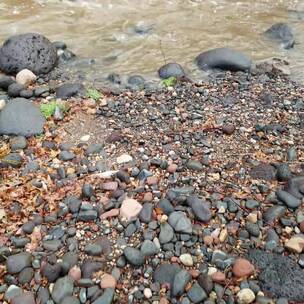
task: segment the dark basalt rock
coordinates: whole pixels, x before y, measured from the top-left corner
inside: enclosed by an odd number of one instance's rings
[[[56,97],[59,98],[63,99],[72,97],[77,96],[83,96],[84,94],[84,88],[82,84],[76,83],[67,83],[62,85],[56,89]]]
[[[238,51],[228,48],[216,48],[218,49],[213,49],[202,53],[196,58],[196,62],[200,69],[205,70],[215,69],[235,71],[249,71],[251,67],[251,63],[252,63],[250,58],[244,54]]]
[[[249,258],[254,265],[260,269],[259,280],[260,286],[265,293],[265,294],[270,295],[276,298],[284,298],[295,301],[303,301],[304,297],[304,272],[296,262],[296,261],[289,257],[254,249],[249,252]]]
[[[264,32],[265,36],[273,40],[278,43],[285,49],[289,49],[294,47],[295,41],[292,29],[291,28],[288,24],[284,23],[277,23],[273,25],[270,28]]]
[[[180,64],[176,63],[168,63],[159,68],[158,73],[160,78],[165,79],[172,77],[178,77],[176,78],[183,77],[185,74],[184,70]]]
[[[276,177],[276,169],[271,165],[263,163],[260,164],[254,167],[250,170],[249,175],[254,179],[260,179],[270,181],[270,180],[274,180]]]
[[[37,75],[41,74],[45,74],[51,71],[55,66],[57,62],[57,54],[55,46],[45,37],[39,34],[33,33],[27,33],[29,34],[24,34],[13,36],[6,40],[0,50],[0,69],[7,74],[15,74],[24,69],[28,69]]]

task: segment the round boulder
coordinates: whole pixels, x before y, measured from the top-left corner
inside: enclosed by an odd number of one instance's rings
[[[202,53],[196,58],[196,62],[200,69],[205,70],[216,69],[234,71],[249,71],[251,67],[251,59],[243,53],[233,49],[227,48],[217,48]]]
[[[28,69],[37,75],[41,74],[45,74],[51,71],[55,66],[57,62],[57,54],[55,46],[45,37],[39,34],[33,33],[27,33],[29,34],[24,34],[13,36],[6,40],[0,50],[0,70],[8,74],[16,74],[24,69]]]
[[[184,70],[180,64],[176,63],[168,63],[159,68],[158,73],[160,78],[165,79],[172,77],[178,77],[176,78],[183,77],[185,74]]]
[[[292,29],[291,28],[288,24],[284,23],[277,23],[273,25],[270,28],[264,32],[265,36],[280,44],[284,49],[289,49],[294,47],[295,41]]]

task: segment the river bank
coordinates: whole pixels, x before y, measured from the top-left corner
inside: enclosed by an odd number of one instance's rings
[[[243,72],[223,72],[200,83],[193,83],[182,77],[174,87],[152,90],[92,91],[84,97],[69,97],[58,113],[51,112],[43,126],[42,136],[2,136],[1,182],[0,295],[2,301],[31,304],[38,303],[111,303],[302,303],[304,296],[303,248],[304,230],[303,197],[304,192],[303,153],[303,87],[289,79],[271,64],[250,74]],[[40,105],[59,95],[49,90],[33,98],[33,103]]]

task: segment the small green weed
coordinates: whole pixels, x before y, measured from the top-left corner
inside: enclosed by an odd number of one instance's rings
[[[86,94],[88,98],[95,99],[93,100],[97,101],[102,97],[101,93],[97,90],[93,88],[91,88],[87,90],[87,94]]]
[[[169,77],[169,78],[162,80],[162,84],[166,87],[174,87],[177,83],[177,78],[175,77]]]
[[[66,112],[68,109],[69,108],[65,105],[56,101],[52,101],[46,104],[41,104],[40,106],[40,110],[41,112],[44,116],[47,119],[52,116],[54,115],[56,107],[58,106],[62,112]]]

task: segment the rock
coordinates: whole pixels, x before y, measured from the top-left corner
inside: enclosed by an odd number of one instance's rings
[[[249,71],[251,67],[251,59],[242,53],[238,51],[228,48],[216,48],[218,49],[213,49],[202,53],[195,59],[200,69],[205,70],[214,69],[218,69],[236,71]]]
[[[161,284],[169,283],[172,287],[173,285],[173,284],[175,276],[181,269],[178,265],[174,264],[162,264],[156,268],[153,274],[153,280],[158,283]]]
[[[130,162],[133,160],[132,156],[125,154],[122,155],[116,158],[118,159],[116,160],[118,164],[122,164]]]
[[[295,197],[299,199],[302,199],[304,195],[303,194],[300,188],[304,186],[304,176],[296,176],[298,177],[290,178],[285,185],[284,190],[286,191]]]
[[[184,293],[186,285],[190,282],[191,278],[191,276],[188,271],[184,270],[180,270],[174,277],[173,284],[171,292],[172,297],[175,297],[180,296]]]
[[[142,243],[141,247],[141,251],[142,253],[145,257],[152,256],[153,256],[158,253],[159,250],[154,243],[150,240],[146,240]]]
[[[283,190],[278,190],[277,189],[276,194],[279,200],[283,202],[288,207],[292,209],[294,209],[298,208],[301,204],[301,200],[299,199],[298,199],[289,193]]]
[[[146,299],[150,299],[151,298],[153,294],[152,295],[152,290],[149,288],[145,288],[144,291],[144,295]]]
[[[8,91],[8,96],[13,98],[21,96],[20,95],[21,91],[22,91],[26,88],[22,85],[17,83],[15,83],[11,84],[8,88],[7,93]]]
[[[6,267],[9,274],[15,274],[21,272],[24,268],[32,266],[31,265],[32,260],[32,256],[30,253],[24,252],[23,253],[19,253],[8,257],[6,263]]]
[[[56,97],[62,99],[66,99],[72,97],[78,96],[80,97],[84,96],[84,88],[82,84],[76,83],[65,83],[56,89]]]
[[[62,269],[60,265],[57,263],[53,264],[47,263],[46,264],[42,266],[40,271],[42,276],[46,278],[50,284],[56,281],[60,275]]]
[[[113,300],[115,292],[115,289],[111,288],[107,288],[104,293],[93,302],[91,303],[94,304],[111,304]]]
[[[81,221],[85,222],[92,221],[96,219],[97,219],[98,215],[96,210],[83,210],[79,212],[78,216],[78,220]]]
[[[7,91],[8,87],[12,84],[15,83],[14,79],[12,77],[3,75],[4,76],[0,76],[0,89]]]
[[[64,277],[57,280],[54,286],[51,294],[52,296],[52,298],[56,304],[60,304],[63,300],[64,298],[72,295],[73,293],[73,281],[67,276]]]
[[[94,187],[93,189],[92,185],[88,184],[84,184],[82,188],[82,193],[83,197],[87,198],[91,198],[94,194]]]
[[[174,232],[172,227],[167,223],[161,223],[160,228],[159,240],[161,244],[165,244],[170,242],[173,238],[174,236]]]
[[[78,300],[79,299],[73,296],[67,296],[69,297],[65,297],[64,300],[59,304],[80,304],[80,301]]]
[[[143,88],[144,86],[145,80],[142,76],[138,75],[133,75],[128,78],[128,84],[129,84],[131,88]]]
[[[247,288],[243,288],[245,289],[241,289],[237,294],[237,303],[240,304],[249,304],[253,302],[254,302],[255,298],[255,294],[254,293],[251,289]]]
[[[84,249],[85,253],[86,253],[91,256],[100,256],[102,252],[102,247],[100,245],[96,244],[87,244]]]
[[[187,293],[187,295],[192,302],[196,304],[197,303],[202,303],[206,298],[207,300],[207,295],[203,289],[202,289],[198,283],[194,283]]]
[[[20,149],[25,149],[27,146],[27,141],[25,137],[23,136],[16,136],[18,137],[14,137],[10,139],[10,144],[12,152],[13,151],[22,150]]]
[[[27,87],[31,84],[32,84],[36,81],[37,77],[33,72],[27,69],[22,69],[16,76],[16,82],[21,85],[25,87]]]
[[[205,292],[209,295],[213,289],[214,285],[212,278],[207,274],[203,273],[201,273],[198,278],[197,280],[199,285],[203,288]]]
[[[186,266],[191,267],[193,266],[193,260],[191,254],[186,253],[181,255],[180,254],[179,260],[180,258],[181,263]]]
[[[74,196],[68,196],[64,201],[64,202],[68,207],[71,213],[77,213],[79,210],[82,202],[81,201],[81,200]]]
[[[243,277],[247,277],[253,274],[255,269],[253,265],[247,260],[243,258],[239,258],[237,259],[236,259],[232,269],[232,271],[235,277],[239,278]]]
[[[37,303],[46,304],[47,304],[47,302],[50,298],[50,294],[48,288],[44,287],[40,287],[38,292],[37,295],[37,299],[36,297]]]
[[[304,247],[304,234],[297,234],[290,238],[285,244],[285,248],[286,248],[290,251],[296,253],[300,253],[303,251]]]
[[[174,208],[170,201],[167,199],[161,199],[159,202],[158,207],[165,213],[163,214],[170,215],[174,210]]]
[[[256,179],[260,179],[269,181],[274,180],[276,176],[276,172],[275,168],[271,165],[263,163],[260,164],[254,167],[249,171],[249,175],[253,178]]]
[[[12,166],[10,167],[16,168],[20,167],[22,164],[22,160],[23,160],[19,153],[9,153],[8,155],[4,156],[1,160],[2,164],[8,166]]]
[[[284,164],[279,164],[277,167],[277,172],[276,176],[279,182],[280,181],[286,181],[290,179],[291,177],[291,172],[288,164],[282,163]]]
[[[6,105],[6,101],[4,99],[0,99],[0,112]]]
[[[193,233],[192,232],[192,225],[190,220],[184,213],[180,211],[177,211],[170,214],[168,221],[171,226],[177,232],[189,234]]]
[[[103,145],[101,144],[92,144],[90,145],[89,145],[87,149],[85,154],[88,156],[93,154],[97,154],[101,152],[103,148]]]
[[[139,214],[139,218],[141,222],[149,224],[147,223],[151,222],[153,209],[153,204],[149,203],[144,203],[141,212]]]
[[[58,251],[62,246],[62,244],[60,240],[54,239],[53,240],[49,240],[43,241],[43,245],[42,243],[44,249],[48,251]]]
[[[223,125],[222,128],[222,132],[227,135],[232,135],[235,131],[235,126],[231,124],[225,124],[227,125]]]
[[[280,218],[284,215],[286,211],[286,207],[277,205],[279,206],[275,206],[268,208],[264,214],[264,218],[267,223],[273,222],[275,220]]]
[[[168,63],[159,68],[158,73],[159,77],[163,79],[167,79],[171,77],[174,77],[179,78],[184,76],[185,74],[185,73],[181,65],[177,63]]]
[[[128,198],[123,201],[121,206],[120,209],[120,215],[121,217],[126,219],[126,220],[130,221],[134,219],[138,216],[142,209],[142,205],[135,200],[133,199]]]
[[[7,135],[20,135],[28,137],[34,135],[38,135],[43,133],[43,127],[45,120],[38,107],[25,99],[18,98],[10,101],[0,113],[0,134]]]
[[[294,47],[295,41],[292,29],[291,30],[290,26],[285,23],[277,23],[273,25],[267,30],[266,30],[264,34],[269,38],[280,44],[284,49],[289,49]]]
[[[11,284],[6,291],[4,297],[5,300],[9,301],[18,296],[22,295],[22,289],[15,285]]]
[[[29,293],[23,293],[23,294],[13,298],[11,303],[14,304],[36,304],[35,298],[33,293],[31,292],[27,292]]]
[[[101,278],[100,282],[100,286],[102,289],[111,288],[115,288],[116,286],[116,280],[112,275],[108,274],[104,274]]]
[[[145,260],[144,256],[140,250],[130,247],[126,247],[123,251],[125,257],[130,264],[134,266],[139,266],[143,265]]]
[[[69,270],[68,275],[72,280],[77,282],[78,281],[81,279],[81,269],[77,266],[76,265],[74,266]]]
[[[191,160],[187,163],[187,167],[189,170],[196,171],[201,171],[203,170],[203,166],[201,162],[195,160]]]
[[[98,262],[91,261],[89,260],[85,260],[82,265],[81,267],[82,277],[86,279],[91,277],[94,272],[97,272],[101,270],[103,265],[102,263]]]
[[[57,54],[56,49],[47,38],[39,34],[33,33],[27,33],[29,34],[24,34],[13,36],[6,40],[0,50],[0,70],[1,70],[8,74],[15,74],[24,69],[28,69],[37,75],[49,73],[54,68],[57,62]]]
[[[197,219],[205,223],[210,221],[212,215],[211,213],[210,206],[207,202],[202,200],[197,197],[193,196],[191,196],[187,198],[187,202],[188,204],[191,208],[193,212]]]
[[[34,271],[33,268],[29,267],[25,268],[19,273],[18,279],[18,282],[23,285],[24,284],[30,283],[34,275]]]

